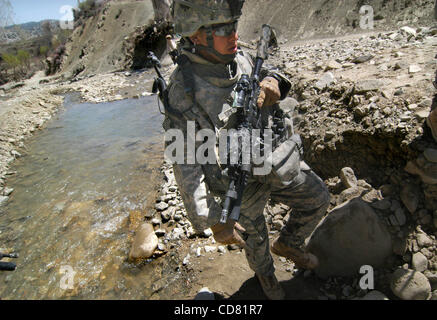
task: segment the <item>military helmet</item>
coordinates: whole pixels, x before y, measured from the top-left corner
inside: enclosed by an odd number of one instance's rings
[[[245,0],[174,0],[172,10],[173,19],[175,26],[175,33],[179,34],[184,37],[192,36],[199,28],[206,26],[231,22],[237,20],[241,15],[242,7]]]

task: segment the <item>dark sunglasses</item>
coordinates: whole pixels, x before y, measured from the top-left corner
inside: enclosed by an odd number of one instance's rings
[[[238,25],[238,21],[234,21],[234,22],[222,24],[214,25],[212,26],[212,30],[214,31],[216,36],[224,37],[229,36],[234,32],[238,31],[237,30]]]

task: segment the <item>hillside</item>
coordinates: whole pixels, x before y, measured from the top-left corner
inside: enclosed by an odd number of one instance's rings
[[[360,29],[360,18],[359,11],[362,5],[370,5],[374,11],[374,30],[393,30],[405,25],[414,27],[433,24],[434,6],[434,0],[322,0],[300,1],[287,1],[269,0],[265,1],[247,0],[244,6],[243,16],[239,27],[240,35],[243,40],[249,40],[255,38],[257,29],[253,27],[267,22],[277,30],[278,36],[284,40],[298,40],[336,36],[367,31]]]
[[[4,28],[4,32],[0,33],[0,44],[10,44],[19,41],[27,40],[36,38],[44,36],[44,30],[43,25],[48,23],[49,26],[52,33],[55,33],[59,31],[60,27],[59,21],[55,20],[45,20],[37,22],[30,22],[16,25],[8,26]]]
[[[279,38],[282,42],[347,35],[372,31],[360,29],[360,18],[359,11],[362,5],[371,5],[374,11],[374,31],[383,30],[394,30],[405,25],[413,26],[433,26],[434,0],[355,0],[351,1],[339,0],[285,1],[272,0],[264,1],[247,0],[243,9],[243,14],[239,27],[240,39],[244,41],[250,41],[257,38],[258,27],[263,23],[270,23],[276,30]],[[70,42],[67,46],[67,56],[64,60],[63,69],[67,77],[79,75],[84,76],[104,72],[145,67],[142,63],[138,61],[143,59],[145,50],[160,43],[159,37],[150,39],[150,24],[153,19],[153,10],[152,1],[144,1],[127,0],[108,2],[103,10],[95,16],[89,18],[81,25],[75,29]]]
[[[63,71],[69,76],[74,76],[78,74],[85,75],[118,70],[126,68],[126,57],[127,49],[126,40],[139,29],[153,21],[154,14],[151,1],[134,1],[123,1],[109,2],[97,15],[87,19],[84,23],[75,29],[71,38],[72,40],[67,45],[67,56],[64,60],[63,67]]]

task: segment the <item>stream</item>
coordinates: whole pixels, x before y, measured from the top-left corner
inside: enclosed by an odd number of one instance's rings
[[[64,105],[46,127],[29,139],[22,157],[16,160],[10,169],[16,173],[7,178],[7,186],[14,189],[7,204],[0,209],[0,251],[11,251],[19,253],[19,259],[9,260],[17,264],[17,269],[12,272],[0,271],[0,299],[157,299],[170,298],[177,286],[171,286],[170,291],[161,290],[178,277],[170,255],[154,260],[150,259],[138,265],[131,263],[127,260],[133,237],[132,221],[141,218],[154,206],[157,187],[161,180],[160,168],[163,156],[163,130],[161,126],[163,118],[156,105],[156,96],[97,104],[81,103],[75,94],[68,94],[65,99]]]

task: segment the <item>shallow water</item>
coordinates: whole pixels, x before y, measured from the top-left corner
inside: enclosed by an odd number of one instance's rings
[[[150,260],[136,266],[127,261],[135,225],[154,204],[157,185],[160,181],[160,168],[163,153],[162,116],[157,109],[155,97],[96,104],[78,103],[72,95],[66,97],[64,107],[47,126],[28,141],[27,149],[22,158],[16,160],[11,170],[18,172],[7,180],[7,186],[14,189],[6,206],[0,209],[0,249],[18,252],[20,257],[14,260],[18,268],[12,272],[0,271],[0,298],[5,299],[136,299],[161,298],[156,292],[156,287],[166,286],[158,283],[167,277],[178,277],[170,271],[165,273],[166,268],[171,269],[171,257],[162,258],[160,262]]]

